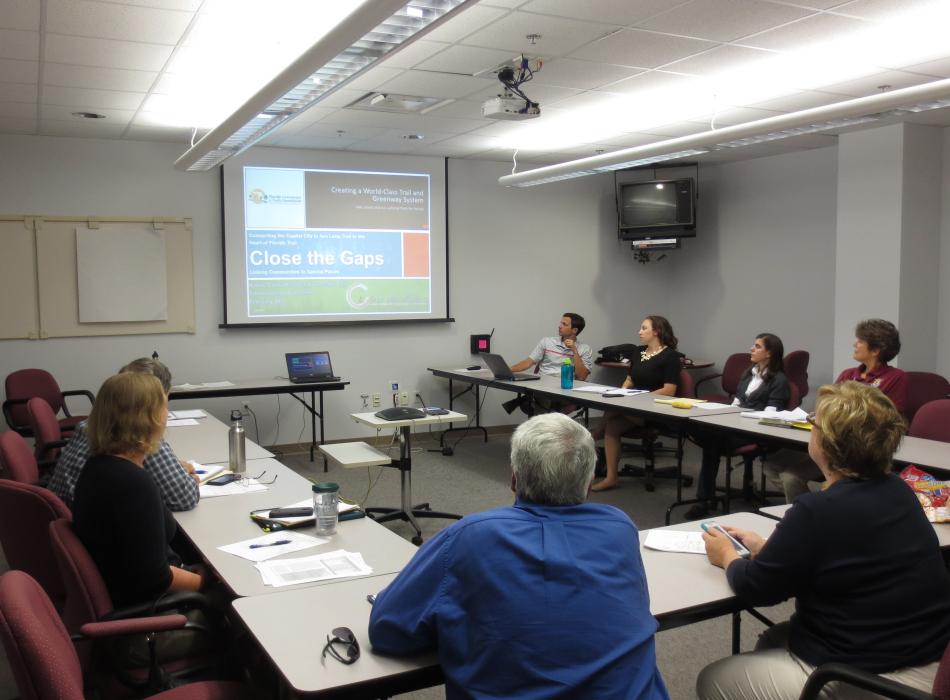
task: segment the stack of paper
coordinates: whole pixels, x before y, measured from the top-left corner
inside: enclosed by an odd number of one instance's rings
[[[338,550],[305,558],[264,561],[254,565],[260,571],[264,584],[277,587],[324,580],[367,575],[372,574],[372,569],[366,565],[361,554]],[[281,531],[280,536],[286,535]]]
[[[219,550],[256,562],[260,562],[274,557],[327,543],[329,539],[315,537],[292,531],[283,531],[278,533],[274,533],[232,544],[218,547]]]
[[[241,479],[224,485],[218,486],[207,484],[202,484],[198,487],[201,499],[224,496],[244,495],[267,490],[267,486],[261,484],[254,479]]]
[[[782,420],[789,422],[806,422],[808,414],[799,407],[789,411],[745,411],[741,413],[741,417],[759,419],[766,418]]]
[[[706,550],[701,532],[691,531],[681,531],[660,529],[648,530],[644,543],[644,547],[661,551],[700,554],[705,554]]]

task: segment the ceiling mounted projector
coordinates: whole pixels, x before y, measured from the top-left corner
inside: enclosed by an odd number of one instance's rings
[[[514,95],[509,94],[493,97],[482,104],[482,114],[485,118],[505,120],[522,120],[535,118],[540,116],[540,107],[538,103],[534,103]]]

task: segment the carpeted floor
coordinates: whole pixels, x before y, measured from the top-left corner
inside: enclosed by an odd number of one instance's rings
[[[430,449],[437,446],[425,433],[414,439],[413,466],[414,503],[429,502],[434,509],[463,515],[510,503],[512,499],[508,461],[508,435],[495,435],[485,443],[474,433],[459,442],[457,433],[447,441],[454,446],[454,455],[448,457]],[[660,669],[674,700],[693,699],[696,675],[706,664],[730,653],[731,618],[725,617],[658,633],[656,641]],[[365,502],[368,506],[399,505],[399,472],[390,468],[334,469],[325,475],[321,463],[311,464],[303,451],[291,453],[288,449],[279,459],[313,481],[330,480],[340,483],[342,495]],[[625,511],[641,529],[663,525],[666,508],[675,498],[675,485],[672,481],[660,480],[654,493],[645,491],[641,478],[624,479],[621,489],[591,496],[595,500],[611,504]],[[4,657],[0,662],[0,699],[17,698],[17,690]],[[742,650],[751,650],[763,625],[746,615],[743,619]],[[398,696],[406,700],[431,700],[444,697],[444,688],[438,687]],[[790,602],[762,612],[775,621],[787,619],[792,610]],[[429,537],[451,521],[428,519],[421,521],[425,537]],[[687,473],[695,473],[698,467],[699,452],[693,447],[687,454]],[[413,534],[407,523],[398,522],[385,525],[408,539]],[[742,509],[746,505],[740,502],[733,509]],[[681,510],[673,521],[682,521]]]

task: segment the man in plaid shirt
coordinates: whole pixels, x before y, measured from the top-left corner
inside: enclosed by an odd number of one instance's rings
[[[158,450],[145,458],[143,467],[154,479],[168,508],[173,511],[183,511],[193,509],[199,501],[198,477],[190,463],[180,461],[166,441],[162,440]],[[68,506],[72,501],[75,487],[84,466],[91,454],[84,422],[77,427],[74,435],[63,449],[47,488],[59,496]],[[171,373],[163,363],[149,358],[140,358],[123,367],[120,372],[141,372],[154,375],[160,380],[167,395],[171,386]]]

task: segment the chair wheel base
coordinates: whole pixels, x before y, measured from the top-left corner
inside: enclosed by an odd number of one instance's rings
[[[423,542],[423,538],[419,535],[417,535],[411,538],[412,545],[413,544],[417,546],[421,546]]]

